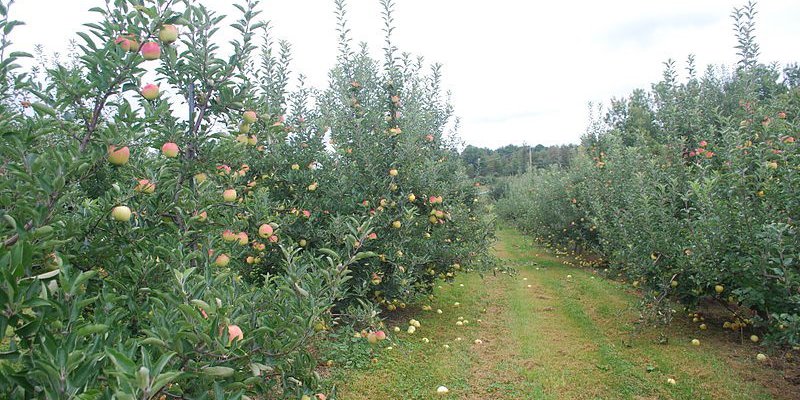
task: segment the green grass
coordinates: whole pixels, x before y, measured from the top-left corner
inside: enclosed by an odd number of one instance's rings
[[[632,335],[636,298],[623,284],[593,276],[590,271],[564,266],[563,261],[534,246],[531,240],[510,229],[500,230],[496,253],[519,274],[482,277],[473,274],[459,277],[454,284],[443,285],[431,307],[443,309],[443,314],[422,310],[415,315],[423,326],[413,336],[406,333],[392,334],[391,350],[380,350],[377,363],[366,370],[335,370],[332,377],[341,399],[636,399],[772,399],[765,383],[781,380],[777,373],[756,363],[751,356],[738,361],[730,357],[732,343],[710,337],[678,324],[673,329],[671,343],[664,345],[656,343],[654,331]],[[434,393],[440,384],[450,388],[450,395],[438,396]],[[700,347],[689,346],[689,341],[696,336],[704,341]],[[456,326],[458,316],[471,321],[467,326]],[[668,385],[667,378],[675,378],[677,385]],[[422,343],[422,337],[430,338],[430,343]],[[475,339],[483,339],[483,344],[474,344]],[[745,355],[753,349],[744,349]]]

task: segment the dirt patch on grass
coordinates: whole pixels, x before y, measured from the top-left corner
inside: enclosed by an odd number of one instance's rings
[[[477,400],[498,398],[491,390],[492,387],[513,385],[517,382],[524,381],[524,377],[520,376],[507,368],[502,371],[499,370],[500,366],[514,358],[513,351],[515,344],[509,330],[510,316],[508,312],[508,292],[507,287],[510,282],[508,277],[488,277],[483,281],[488,293],[486,299],[488,305],[480,326],[483,344],[472,346],[476,359],[481,361],[473,364],[469,374],[470,391],[460,398],[465,399],[473,399]]]

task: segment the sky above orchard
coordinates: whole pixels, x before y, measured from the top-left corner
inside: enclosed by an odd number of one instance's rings
[[[673,58],[683,75],[687,56],[694,53],[700,72],[709,64],[733,65],[737,58],[730,14],[734,6],[742,6],[744,1],[703,0],[627,0],[599,1],[567,0],[542,2],[511,0],[396,0],[394,41],[399,49],[444,65],[444,87],[452,92],[452,101],[461,123],[459,135],[466,144],[494,148],[510,144],[576,144],[588,125],[588,102],[606,102],[612,97],[624,96],[636,88],[646,88],[661,77],[664,61]],[[308,84],[324,88],[336,56],[336,23],[333,0],[262,0],[262,18],[271,21],[273,37],[292,43],[293,71],[305,75]],[[75,39],[82,23],[94,21],[98,16],[86,10],[105,3],[101,0],[18,0],[11,9],[11,17],[27,23],[13,31],[14,50],[32,51],[35,44],[43,45],[46,53],[65,52],[70,39]],[[761,49],[760,61],[784,63],[800,61],[797,44],[800,37],[800,0],[762,0],[758,5],[756,36]],[[348,10],[353,39],[368,42],[375,56],[380,57],[383,36],[379,0],[350,0]],[[202,2],[219,13],[236,16],[231,1],[211,0]],[[226,43],[234,32],[224,30],[219,43]]]

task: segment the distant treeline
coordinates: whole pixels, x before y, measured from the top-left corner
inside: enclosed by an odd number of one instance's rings
[[[489,178],[511,176],[524,173],[528,170],[542,168],[552,165],[564,167],[568,166],[578,145],[545,146],[541,145],[527,146],[508,145],[497,149],[482,148],[469,145],[461,152],[461,157],[465,164],[470,178],[480,177]]]

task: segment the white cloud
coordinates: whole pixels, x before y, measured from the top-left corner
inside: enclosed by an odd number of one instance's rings
[[[634,0],[541,2],[510,0],[476,1],[458,0],[397,0],[395,41],[399,48],[444,64],[445,86],[452,91],[457,114],[461,117],[461,136],[468,144],[496,147],[511,143],[554,144],[576,142],[587,125],[587,101],[605,101],[614,96],[623,96],[636,87],[646,87],[660,78],[665,59],[677,59],[682,72],[687,54],[695,53],[700,72],[708,64],[730,64],[736,61],[730,11],[744,1],[707,0],[701,2],[685,0],[638,1]],[[310,85],[324,86],[336,56],[335,19],[331,0],[264,0],[262,17],[272,21],[274,36],[292,43],[294,71],[307,75]],[[31,50],[34,44],[44,44],[49,51],[62,50],[82,24],[96,18],[85,10],[103,2],[90,0],[24,0],[16,3],[12,10],[13,17],[27,22],[13,37],[17,50]],[[756,34],[762,49],[761,61],[796,62],[796,40],[800,35],[800,4],[795,0],[770,0],[760,2]],[[378,0],[349,0],[350,26],[356,41],[368,41],[377,57],[383,44]],[[206,6],[226,14],[236,12],[228,2],[205,1]]]

